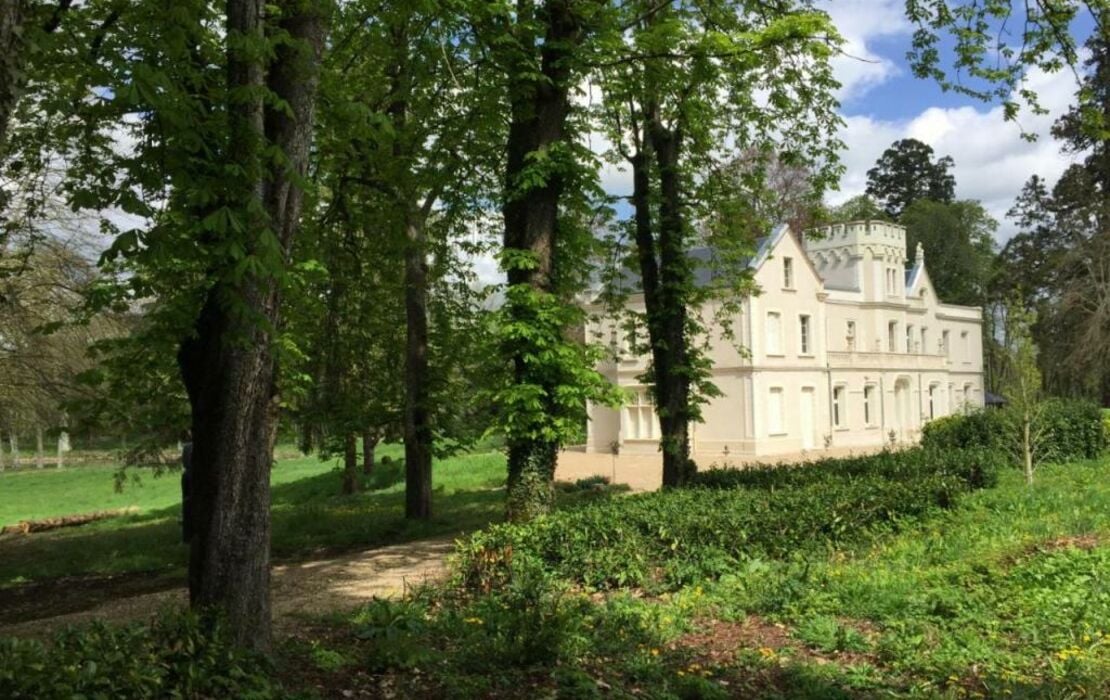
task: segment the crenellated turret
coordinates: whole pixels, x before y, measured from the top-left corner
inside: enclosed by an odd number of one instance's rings
[[[828,225],[808,232],[805,241],[806,250],[828,288],[861,291],[865,299],[873,301],[904,296],[906,255],[906,232],[903,226],[885,221],[867,220]]]

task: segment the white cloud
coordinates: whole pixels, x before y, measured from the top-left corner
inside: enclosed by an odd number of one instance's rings
[[[964,106],[952,108],[931,107],[908,119],[887,121],[864,116],[848,116],[841,137],[847,146],[841,157],[847,169],[839,192],[829,199],[835,204],[863,192],[866,185],[866,172],[893,141],[903,138],[916,138],[930,145],[939,156],[949,155],[954,159],[958,198],[980,200],[1001,225],[997,237],[1004,242],[1014,233],[1013,224],[1004,218],[1027,179],[1036,173],[1052,184],[1073,160],[1073,156],[1061,152],[1060,145],[1049,134],[1051,125],[1072,102],[1075,84],[1061,74],[1053,75],[1038,73],[1030,76],[1029,87],[1038,93],[1049,114],[1038,116],[1025,113],[1020,125],[1005,121],[1001,107],[980,107]],[[1030,143],[1022,138],[1022,128],[1039,138]]]
[[[872,88],[900,74],[901,68],[894,60],[876,53],[869,45],[871,41],[881,38],[909,34],[911,28],[905,16],[904,0],[828,0],[821,7],[826,10],[844,39],[843,54],[833,60],[834,71],[842,86],[838,93],[839,100],[846,102],[861,97]]]

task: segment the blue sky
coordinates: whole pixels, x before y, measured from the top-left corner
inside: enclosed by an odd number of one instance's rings
[[[914,78],[904,58],[910,46],[912,29],[904,16],[905,0],[825,0],[819,4],[828,11],[848,43],[846,52],[866,60],[844,57],[837,59],[836,72],[843,86],[840,96],[846,126],[841,136],[847,147],[841,157],[847,169],[838,192],[830,193],[829,200],[835,203],[864,191],[867,170],[886,147],[898,138],[915,137],[931,145],[939,155],[949,155],[956,161],[957,197],[980,200],[1001,224],[996,237],[1003,242],[1013,233],[1013,226],[1004,217],[1025,180],[1037,173],[1053,183],[1075,157],[1062,153],[1049,134],[1050,126],[1072,101],[1076,87],[1073,77],[1067,72],[1051,75],[1032,73],[1029,82],[1051,113],[1046,116],[1023,115],[1020,126],[1004,120],[999,107],[943,90],[933,82]],[[1087,35],[1092,25],[1086,17],[1072,29],[1079,36]],[[1021,138],[1021,128],[1040,137],[1032,144]]]

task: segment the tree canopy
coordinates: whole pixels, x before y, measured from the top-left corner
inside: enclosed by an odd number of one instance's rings
[[[955,180],[950,171],[955,164],[951,157],[934,158],[934,150],[928,145],[915,139],[903,139],[894,143],[880,157],[873,168],[868,171],[866,192],[882,205],[887,215],[896,220],[900,218],[908,207],[918,200],[924,199],[944,203],[951,203],[955,195]]]

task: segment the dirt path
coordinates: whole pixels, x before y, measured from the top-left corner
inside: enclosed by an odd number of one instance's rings
[[[272,580],[272,602],[275,630],[280,633],[294,625],[298,618],[351,609],[376,597],[396,596],[407,587],[442,577],[445,573],[447,556],[453,551],[454,539],[438,538],[349,553],[331,558],[284,564],[274,566]],[[114,622],[127,622],[147,619],[164,608],[185,606],[188,594],[183,586],[111,599],[81,611],[4,625],[0,625],[0,636],[42,637],[65,626],[97,619]]]

